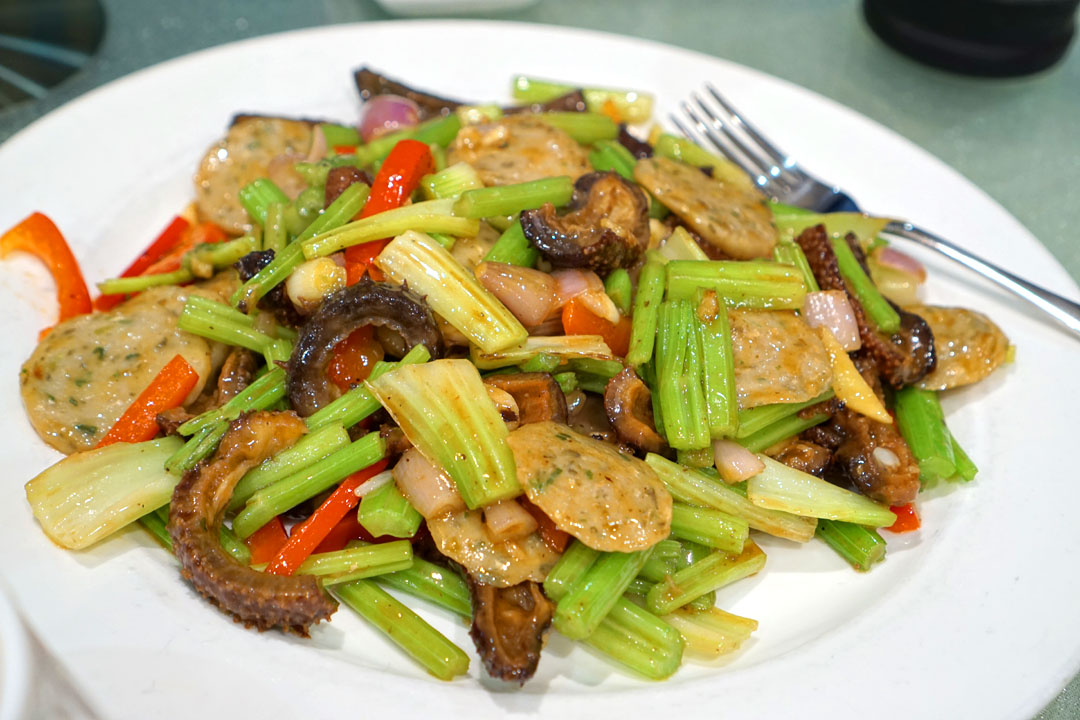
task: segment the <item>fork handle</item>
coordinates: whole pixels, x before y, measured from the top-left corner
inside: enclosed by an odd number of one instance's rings
[[[894,221],[885,226],[883,233],[904,238],[936,251],[988,278],[1032,304],[1056,320],[1069,330],[1074,337],[1080,340],[1080,304],[1049,291],[976,256],[948,241],[910,223]]]

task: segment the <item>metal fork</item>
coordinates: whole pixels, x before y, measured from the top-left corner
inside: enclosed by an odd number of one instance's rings
[[[706,84],[707,97],[695,93],[680,105],[689,122],[685,122],[673,114],[669,117],[683,135],[699,144],[706,141],[746,171],[759,187],[778,201],[820,212],[860,211],[858,205],[838,187],[828,185],[798,166],[794,158],[780,150],[749,122],[710,84]],[[1080,339],[1080,304],[1049,291],[976,256],[947,240],[905,221],[892,221],[883,229],[883,234],[908,240],[938,252],[1004,287],[1054,318]]]

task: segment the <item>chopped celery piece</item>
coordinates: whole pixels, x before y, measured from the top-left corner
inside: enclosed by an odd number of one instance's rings
[[[662,679],[671,675],[680,666],[684,643],[678,632],[655,616],[624,598],[619,598],[592,634],[583,640],[585,644],[638,673],[653,679]],[[543,584],[545,593],[557,603],[567,595],[579,580],[594,564],[602,554],[574,540],[549,573]]]
[[[423,518],[398,489],[392,480],[362,497],[358,513],[358,522],[374,537],[387,536],[405,538],[412,538],[419,528]]]
[[[652,553],[640,571],[640,576],[651,582],[658,582],[663,580],[666,575],[673,574],[678,568],[676,559],[683,551],[681,543],[673,538],[669,538],[660,541],[654,546]]]
[[[642,123],[651,119],[653,99],[650,94],[633,90],[621,90],[597,88],[583,88],[581,91],[589,111],[600,113],[613,109],[622,121],[631,124]],[[513,78],[512,89],[514,99],[527,104],[543,103],[573,92],[577,87],[572,85],[537,79],[519,75]]]
[[[751,635],[758,627],[758,621],[731,614],[714,607],[706,610],[697,610],[688,605],[663,616],[663,619],[677,629],[685,639],[687,652],[705,658],[716,658],[736,651]]]
[[[237,195],[239,201],[250,217],[261,225],[265,225],[267,209],[271,203],[287,204],[290,198],[270,179],[264,177],[257,179],[240,189]]]
[[[194,277],[190,270],[182,268],[171,272],[123,278],[113,278],[97,283],[97,286],[102,295],[121,294],[130,294],[142,292],[152,287],[168,285],[176,285],[192,281]]]
[[[751,189],[756,187],[751,179],[739,166],[727,159],[708,152],[688,139],[665,133],[659,136],[654,144],[654,154],[698,167],[711,168],[714,178],[728,184],[745,189]]]
[[[922,482],[928,484],[953,477],[957,471],[953,437],[946,425],[943,411],[936,392],[909,386],[894,393],[894,408],[898,427],[919,465]]]
[[[262,250],[272,250],[277,253],[283,250],[288,241],[283,212],[284,206],[280,203],[271,203],[268,207],[263,230]]]
[[[442,117],[438,117],[424,122],[414,127],[381,136],[364,145],[358,147],[355,156],[355,165],[362,169],[374,163],[382,161],[399,141],[405,139],[413,139],[426,144],[435,144],[445,147],[453,141],[461,127],[461,120],[455,113]]]
[[[897,332],[900,326],[899,314],[877,289],[856,258],[845,238],[833,238],[832,244],[836,257],[839,270],[868,316],[883,333],[890,334]]]
[[[454,215],[476,219],[494,216],[512,215],[525,210],[535,209],[547,203],[560,207],[569,203],[573,194],[574,188],[573,180],[568,176],[558,176],[515,184],[486,187],[463,191],[453,206]]]
[[[704,367],[703,371],[706,411],[710,438],[731,437],[739,428],[738,403],[734,366],[734,353],[730,324],[726,307],[722,303],[717,307],[714,317],[706,322],[698,316],[695,328],[699,343],[702,347]]]
[[[152,511],[142,516],[138,519],[139,523],[148,531],[159,544],[172,554],[172,541],[167,529],[167,517],[163,518],[157,511]]]
[[[260,248],[260,241],[251,234],[220,243],[204,243],[196,246],[185,254],[182,259],[182,267],[191,271],[194,276],[203,279],[211,277],[215,271],[229,267],[246,255]]]
[[[307,418],[305,422],[310,430],[315,430],[327,424],[339,423],[348,428],[354,425],[372,414],[380,408],[380,404],[363,384],[348,391]],[[382,374],[396,367],[427,362],[430,358],[430,354],[424,345],[415,345],[398,363],[379,361],[373,368],[367,380],[374,380]]]
[[[351,474],[368,467],[384,457],[386,448],[385,442],[376,431],[364,436],[347,446],[253,494],[233,522],[233,528],[238,536],[245,539],[274,517],[304,501],[332,487]]]
[[[669,261],[679,260],[688,261],[709,261],[710,259],[685,228],[679,226],[662,242],[658,249],[659,253]]]
[[[491,400],[475,366],[467,360],[438,360],[426,364],[402,366],[368,382],[368,387],[398,424],[408,439],[426,456],[447,472],[454,481],[467,506],[472,509],[521,494],[522,490],[517,478],[514,457],[507,443],[508,432],[502,419]]]
[[[400,540],[383,543],[357,546],[336,551],[312,554],[295,570],[296,574],[314,575],[319,576],[324,586],[350,582],[360,579],[388,574],[412,568],[414,560],[411,543],[406,540]]]
[[[749,526],[746,520],[711,508],[701,508],[677,502],[673,505],[672,532],[674,537],[698,543],[729,553],[739,553],[748,538]]]
[[[420,598],[460,615],[471,618],[472,614],[471,597],[467,584],[455,571],[414,556],[412,565],[406,569],[380,576],[378,583]]]
[[[179,478],[165,470],[164,463],[184,443],[177,437],[166,437],[141,443],[117,443],[101,448],[77,452],[49,467],[26,484],[25,492],[33,514],[50,540],[68,549],[82,549],[108,536],[144,515],[168,503]]]
[[[495,352],[484,352],[475,346],[471,350],[471,359],[476,366],[484,371],[522,364],[540,354],[554,355],[564,361],[583,359],[592,359],[619,362],[601,336],[595,335],[572,335],[568,336],[529,336],[523,343]]]
[[[806,292],[806,288],[800,271],[793,267],[773,262],[759,261],[701,261],[673,260],[666,264],[667,298],[694,300],[701,290],[714,290],[728,307],[763,309],[801,309]]]
[[[968,482],[974,479],[979,469],[959,444],[950,431],[953,452],[956,463],[956,477],[964,481]]]
[[[838,213],[818,214],[799,209],[792,213],[791,208],[774,206],[773,212],[776,225],[782,240],[794,240],[803,230],[820,224],[824,225],[827,233],[834,238],[842,238],[851,233],[857,237],[860,244],[864,247],[874,240],[890,221],[888,218],[878,218],[859,213]]]
[[[710,437],[704,389],[704,359],[701,338],[695,329],[698,323],[693,309],[688,301],[664,301],[661,307],[657,336],[656,367],[659,402],[664,419],[664,428],[669,445],[678,450],[704,449],[709,443]]]
[[[425,668],[430,673],[441,680],[450,680],[467,672],[470,657],[405,605],[383,590],[373,580],[358,580],[353,582],[334,586],[333,591],[338,598],[372,624]]]
[[[536,113],[533,117],[547,124],[562,130],[580,144],[587,145],[603,140],[614,140],[618,134],[618,126],[611,118],[603,114],[588,112],[559,112]]]
[[[283,217],[288,233],[296,238],[323,212],[325,199],[325,187],[312,185],[306,188],[290,203],[283,210]]]
[[[820,288],[814,276],[807,259],[800,246],[792,241],[782,240],[774,248],[773,255],[775,262],[791,265],[799,269],[807,288],[808,292],[818,292]]]
[[[233,491],[229,506],[230,510],[236,510],[243,506],[254,493],[288,476],[307,468],[349,444],[350,439],[342,424],[328,424],[310,432],[304,436],[294,445],[281,451],[246,473],[237,484]]]
[[[630,151],[615,140],[601,140],[594,144],[594,149],[589,155],[590,163],[596,171],[603,172],[614,171],[627,180],[633,181],[633,172],[636,160]]]
[[[849,522],[821,519],[818,524],[816,534],[820,538],[856,569],[862,571],[868,571],[875,563],[884,559],[886,552],[886,541],[873,529]]]
[[[369,186],[363,183],[358,182],[348,185],[335,200],[296,237],[295,242],[302,243],[314,237],[337,229],[349,222],[352,218],[360,212],[366,202],[370,192]]]
[[[618,268],[610,273],[604,281],[605,291],[619,310],[622,315],[629,315],[632,307],[632,298],[633,290],[628,271],[622,268]]]
[[[665,269],[663,264],[650,256],[642,269],[639,279],[632,320],[631,338],[626,360],[631,366],[638,367],[650,361],[653,355],[659,312],[665,289]]]
[[[535,372],[546,373],[551,373],[563,362],[559,356],[548,353],[541,353],[534,356],[518,367],[522,373],[531,373]]]
[[[802,516],[838,520],[875,527],[889,526],[895,523],[896,515],[885,506],[878,504],[866,497],[832,484],[825,480],[782,464],[762,454],[756,455],[765,466],[764,470],[747,481],[747,498],[758,507],[783,511]]]
[[[539,252],[529,241],[525,236],[519,221],[515,221],[500,236],[483,258],[483,262],[498,262],[526,267],[534,267],[539,257]]]
[[[331,255],[348,247],[399,235],[410,229],[421,232],[440,232],[462,237],[473,237],[479,232],[479,220],[457,217],[452,214],[453,199],[419,202],[393,209],[351,222],[302,242],[300,246],[303,257],[309,259]]]
[[[475,169],[467,163],[459,162],[439,172],[425,176],[420,183],[424,195],[429,199],[439,199],[456,197],[466,191],[484,187],[483,183]]]
[[[272,352],[281,359],[288,359],[293,346],[287,341],[272,337],[255,329],[247,321],[231,317],[230,313],[233,309],[202,296],[189,295],[177,324],[180,329],[209,339],[228,344],[241,346],[261,354]]]
[[[818,413],[807,418],[802,418],[797,414],[789,415],[758,431],[738,440],[739,443],[752,452],[761,452],[781,441],[795,436],[810,428],[820,424],[829,419],[830,415],[826,413]]]
[[[267,372],[219,408],[207,411],[183,423],[177,430],[180,435],[190,436],[208,427],[237,419],[241,414],[256,408],[256,403],[263,404],[263,409],[284,397],[286,390],[286,374],[284,369],[276,367]],[[269,396],[269,401],[263,401],[264,396]]]
[[[657,473],[675,499],[688,504],[713,508],[747,520],[751,528],[779,537],[800,542],[807,542],[813,537],[817,523],[816,519],[775,510],[770,510],[756,506],[736,490],[701,472],[674,463],[658,455],[649,453],[645,460]]]
[[[741,439],[753,434],[787,417],[794,415],[803,409],[830,399],[835,395],[831,388],[814,399],[800,403],[783,403],[764,405],[739,411],[737,438]]]
[[[650,591],[646,599],[648,608],[658,615],[668,614],[706,593],[720,588],[756,573],[765,565],[766,556],[753,541],[748,540],[740,554],[730,554],[717,551],[677,572],[667,581],[659,583]]]
[[[569,638],[581,640],[592,634],[621,597],[651,555],[651,549],[627,553],[614,552],[601,554],[596,560],[570,587],[568,591],[557,603],[554,618],[555,627]]]
[[[562,372],[554,375],[553,377],[564,394],[569,393],[578,388],[577,375],[573,372]]]
[[[356,146],[360,144],[361,140],[359,133],[356,128],[329,123],[322,123],[319,126],[325,138],[327,147],[331,149],[342,146]]]
[[[457,107],[454,111],[463,125],[479,124],[498,120],[503,117],[503,111],[498,105],[492,104],[486,105],[462,105]]]
[[[496,352],[516,345],[528,338],[528,332],[511,312],[444,248],[428,236],[414,231],[407,231],[390,242],[376,258],[375,263],[388,277],[397,282],[407,284],[412,291],[422,296],[433,310],[485,352]]]

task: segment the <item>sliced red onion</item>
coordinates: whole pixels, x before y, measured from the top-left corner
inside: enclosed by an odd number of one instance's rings
[[[364,114],[358,129],[362,139],[366,143],[380,136],[406,128],[415,126],[419,121],[419,111],[417,105],[412,101],[406,98],[394,95],[379,95],[366,102]]]
[[[364,482],[355,489],[356,496],[363,497],[393,481],[393,476],[391,471],[384,471],[376,475]]]
[[[719,439],[713,442],[713,453],[715,465],[722,479],[727,483],[736,483],[741,482],[763,471],[765,467],[761,460],[752,452],[735,442],[730,440]]]
[[[523,537],[537,530],[538,524],[534,517],[519,504],[515,499],[500,501],[483,507],[483,515],[485,527],[491,540],[495,542],[502,542]]]
[[[577,269],[555,270],[551,275],[558,283],[556,310],[561,308],[572,299],[577,298],[593,313],[613,323],[617,323],[621,316],[616,306],[604,290],[603,282],[595,272]]]
[[[814,327],[824,326],[831,330],[845,351],[851,352],[861,347],[861,339],[852,306],[846,294],[838,289],[808,293],[805,297],[802,310],[803,317],[809,326]]]
[[[552,311],[556,302],[556,280],[546,273],[534,269],[507,264],[490,262],[482,262],[476,267],[475,274],[480,283],[500,300],[526,327],[541,324]]]
[[[416,449],[412,448],[404,453],[392,470],[392,474],[400,491],[424,518],[431,518],[465,509],[465,504],[451,478],[437,466],[433,464]]]
[[[875,253],[876,259],[882,266],[889,267],[915,276],[920,284],[925,282],[927,274],[924,266],[916,259],[891,247],[886,246],[881,248]]]

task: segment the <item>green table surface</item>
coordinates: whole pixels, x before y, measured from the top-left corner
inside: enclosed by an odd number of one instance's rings
[[[1080,280],[1080,243],[1075,241],[1080,221],[1080,54],[1076,42],[1061,63],[1039,74],[1020,79],[986,79],[962,77],[925,67],[890,50],[868,30],[856,0],[686,0],[674,4],[637,0],[544,0],[526,9],[481,17],[597,29],[664,42],[731,60],[799,84],[850,107],[901,134],[951,165],[1012,213],[1047,246],[1075,280]],[[392,17],[370,0],[106,0],[107,34],[96,57],[82,70],[44,98],[0,113],[0,140],[7,137],[50,110],[92,88],[146,66],[199,49],[262,34],[325,24],[388,19]],[[1063,720],[1080,717],[1080,681],[1078,677],[1038,716],[1038,720]]]

